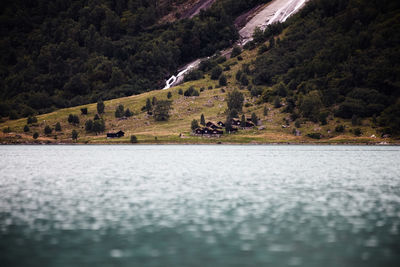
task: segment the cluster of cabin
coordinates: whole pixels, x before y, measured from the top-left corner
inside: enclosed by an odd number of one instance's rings
[[[220,121],[216,123],[210,121],[206,123],[205,127],[200,127],[194,130],[194,134],[198,136],[205,136],[214,137],[212,136],[218,137],[222,135],[223,133],[223,128],[225,127],[225,123],[221,121]],[[236,118],[232,118],[231,123],[232,127],[229,133],[237,132],[240,128],[244,129],[253,127],[256,125],[250,120],[252,119],[248,119],[247,118],[245,127],[241,127],[241,120],[240,120]]]
[[[223,127],[226,125],[221,121],[216,124],[212,122],[207,122],[205,126],[206,127],[200,127],[196,129],[195,129],[194,133],[195,135],[204,136],[216,136],[218,137],[222,135],[223,133]]]

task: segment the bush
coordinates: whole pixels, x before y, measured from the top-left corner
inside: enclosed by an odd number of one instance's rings
[[[138,143],[138,139],[137,138],[135,135],[131,135],[130,140],[131,143]]]
[[[243,60],[242,56],[238,55],[240,56],[237,57],[238,61],[242,61]]]
[[[195,119],[193,119],[191,123],[191,130],[194,131],[198,128],[199,128],[199,125],[197,120]]]
[[[68,122],[71,124],[79,124],[80,121],[78,116],[77,115],[69,114],[68,118]]]
[[[11,128],[8,126],[9,127],[3,128],[3,133],[10,133],[11,132]]]
[[[249,84],[249,81],[246,74],[242,74],[240,80],[241,85],[246,86]]]
[[[115,112],[115,116],[116,118],[120,118],[124,116],[124,106],[120,104],[116,109]]]
[[[179,95],[183,95],[183,90],[181,89],[179,89],[178,92]]]
[[[238,111],[242,111],[243,103],[244,101],[244,97],[242,93],[236,89],[233,89],[235,90],[231,93],[228,93],[227,100],[228,109],[231,110],[235,109]]]
[[[362,132],[360,128],[355,128],[353,131],[353,133],[357,136],[361,136],[362,134]]]
[[[256,125],[257,125],[258,119],[255,113],[253,112],[251,116],[251,121]]]
[[[84,108],[79,109],[81,110],[81,114],[84,115],[88,114],[88,110],[86,107]]]
[[[33,135],[33,138],[36,139],[40,136],[39,135],[36,131]]]
[[[321,112],[319,115],[319,120],[321,124],[321,125],[325,125],[327,124],[327,120],[328,114],[327,112]]]
[[[235,57],[241,54],[242,53],[242,49],[238,46],[234,46],[231,53],[231,58]]]
[[[156,121],[167,121],[169,118],[169,111],[171,108],[171,104],[172,102],[168,100],[160,100],[159,102],[158,100],[154,108],[154,117]]]
[[[75,142],[78,138],[78,133],[75,129],[71,131],[73,132],[71,134],[72,140],[75,140]]]
[[[345,129],[344,125],[337,125],[335,128],[335,132],[342,133],[343,133]]]
[[[24,132],[29,132],[29,130],[30,130],[28,125],[25,125],[23,129]]]
[[[294,125],[295,125],[296,128],[301,128],[301,124],[300,120],[296,120]]]
[[[263,114],[264,116],[268,116],[268,108],[265,106],[264,105]]]
[[[227,81],[226,76],[222,74],[221,76],[220,74],[219,81],[219,85],[221,86],[225,86],[227,85]]]
[[[193,70],[189,72],[184,76],[184,80],[185,82],[190,81],[198,80],[204,78],[204,75],[202,71],[200,70]]]
[[[61,125],[58,121],[55,126],[55,131],[61,131],[62,130]]]
[[[172,93],[170,92],[167,93],[167,98],[170,99],[172,97]]]
[[[201,125],[205,126],[206,124],[204,114],[201,114],[200,123]]]
[[[211,71],[211,77],[209,77],[213,80],[218,80],[220,76],[222,73],[222,68],[218,66],[215,66]]]
[[[307,136],[313,139],[320,139],[321,138],[321,134],[319,133],[311,133],[307,134]]]
[[[132,113],[128,107],[125,111],[125,115],[124,113],[125,117],[129,117],[133,116],[133,111]]]
[[[279,96],[276,96],[276,97],[274,101],[274,107],[276,108],[280,108],[281,106],[281,100]]]
[[[93,129],[93,121],[91,120],[87,120],[85,124],[85,129],[87,132],[91,132]]]
[[[37,119],[35,116],[31,117],[31,116],[27,118],[27,124],[37,123],[38,120]]]
[[[185,89],[184,96],[199,96],[199,92],[196,90],[195,90],[193,86],[190,86],[186,91]]]
[[[46,135],[50,135],[52,132],[52,130],[50,126],[46,125],[46,127],[44,129],[44,134]]]
[[[96,133],[104,132],[105,128],[105,124],[103,120],[101,119],[97,120],[96,119],[93,123],[92,131]]]
[[[105,106],[103,102],[104,101],[99,101],[97,104],[97,110],[98,114],[100,114],[104,113]]]

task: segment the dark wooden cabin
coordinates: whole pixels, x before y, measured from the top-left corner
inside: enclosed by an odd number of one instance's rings
[[[239,119],[233,118],[232,117],[231,124],[236,126],[240,126],[241,122]]]
[[[203,134],[203,129],[201,128],[197,128],[197,130],[196,128],[194,132],[196,133],[194,134],[201,135]]]
[[[217,124],[221,127],[225,127],[225,123],[224,123],[221,121],[220,120]]]
[[[107,133],[107,138],[119,138],[124,136],[124,132],[120,130],[121,131],[119,131],[115,133]]]

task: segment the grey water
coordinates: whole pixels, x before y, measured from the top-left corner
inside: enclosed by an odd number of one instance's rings
[[[141,146],[0,146],[0,266],[241,266],[400,266],[400,147],[390,146],[191,146],[170,145]]]

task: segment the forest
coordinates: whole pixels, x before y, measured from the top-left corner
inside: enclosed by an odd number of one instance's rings
[[[255,31],[253,42],[246,45],[247,50],[258,48],[258,56],[250,66],[245,66],[242,73],[236,75],[239,80],[241,75],[249,75],[254,85],[252,95],[262,94],[263,102],[279,103],[284,99],[286,112],[290,113],[293,120],[301,117],[316,122],[324,123],[328,115],[352,119],[355,125],[363,118],[371,117],[374,122],[384,127],[384,132],[388,134],[400,134],[400,2],[393,0],[374,1],[360,0],[336,0],[328,1],[320,0],[310,2],[296,15],[282,25],[274,25],[263,31]],[[288,27],[282,38],[277,37]]]
[[[0,116],[12,119],[48,112],[61,108],[73,106],[140,93],[161,88],[165,78],[176,71],[179,66],[195,58],[208,56],[223,48],[231,46],[238,37],[237,30],[234,26],[234,19],[243,12],[264,1],[258,0],[219,0],[211,8],[192,19],[181,19],[173,23],[159,24],[158,19],[170,11],[172,2],[181,2],[185,0],[166,0],[162,1],[150,0],[59,0],[55,1],[37,0],[29,1],[17,0],[11,1],[7,0],[1,2],[0,25],[0,103]]]

